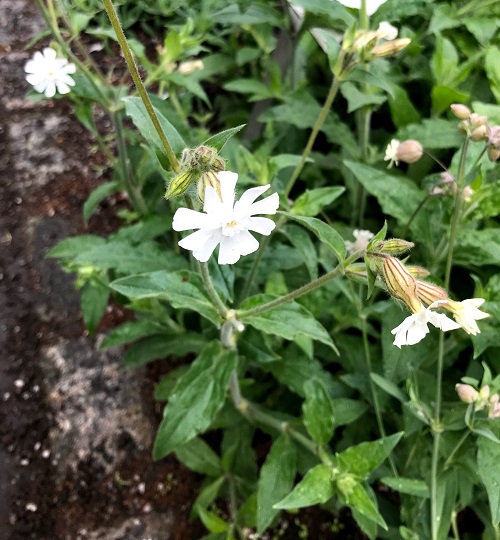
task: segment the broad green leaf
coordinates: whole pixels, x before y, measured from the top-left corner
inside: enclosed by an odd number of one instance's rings
[[[491,86],[491,90],[495,96],[500,105],[500,48],[496,46],[491,46],[486,50],[485,61],[485,70]]]
[[[344,161],[346,166],[370,194],[376,197],[384,213],[388,214],[394,217],[402,224],[406,224],[413,212],[419,204],[425,198],[425,193],[419,190],[414,183],[403,177],[390,175],[385,170],[381,170],[359,163],[348,161]]]
[[[83,207],[83,217],[86,224],[101,201],[114,192],[118,190],[119,186],[121,185],[120,182],[114,181],[110,181],[102,184],[95,189],[90,195],[86,201]]]
[[[337,398],[331,400],[333,412],[334,412],[334,427],[350,424],[359,418],[362,414],[366,412],[368,405],[360,401],[346,398]]]
[[[481,320],[478,324],[481,332],[474,336],[470,336],[473,344],[474,352],[473,358],[476,359],[488,349],[492,347],[500,347],[500,329],[498,324],[492,324],[488,321]]]
[[[454,78],[458,65],[458,53],[452,42],[438,34],[436,37],[436,45],[430,64],[435,78],[438,85],[445,86],[450,86]]]
[[[463,23],[471,34],[476,38],[480,45],[486,47],[497,31],[500,25],[497,17],[470,17],[468,16],[464,18]]]
[[[394,490],[404,494],[425,498],[429,498],[429,489],[427,485],[424,481],[417,479],[400,477],[396,478],[392,477],[384,477],[379,480],[387,486]]]
[[[81,293],[81,305],[84,323],[91,335],[94,333],[102,317],[107,306],[110,292],[108,286],[100,281],[92,279],[83,286]]]
[[[219,152],[220,152],[228,140],[246,126],[244,124],[234,128],[228,129],[218,133],[210,137],[210,138],[203,142],[203,146],[208,146],[214,148]]]
[[[468,228],[462,228],[457,236],[457,245],[454,257],[455,264],[461,264],[467,266],[500,265],[500,229],[496,228],[490,228],[479,230],[471,230]]]
[[[198,353],[206,345],[206,340],[202,334],[191,332],[188,332],[176,335],[155,335],[145,338],[129,347],[125,353],[124,358],[124,365],[126,369],[136,368],[151,361],[168,357],[182,358],[189,353]]]
[[[301,217],[310,217],[315,216],[321,212],[326,206],[330,204],[344,193],[346,187],[340,186],[334,186],[332,187],[327,187],[317,188],[310,190],[306,189],[294,202],[291,211],[293,215]]]
[[[339,234],[328,224],[316,218],[299,216],[285,212],[278,212],[296,221],[313,232],[319,240],[328,246],[333,251],[340,262],[343,262],[346,252],[345,242]]]
[[[409,139],[416,139],[422,144],[424,148],[431,149],[440,149],[455,148],[460,146],[464,140],[464,136],[457,130],[457,121],[450,121],[443,119],[434,118],[430,119],[424,119],[420,124],[411,124],[404,127],[398,131],[395,138],[402,141]]]
[[[237,365],[237,352],[230,350],[224,349],[219,342],[213,342],[208,345],[191,365],[187,373],[179,379],[167,405],[164,411],[164,417],[159,427],[154,447],[154,458],[158,460],[205,431],[209,427],[212,420],[225,402],[228,383],[230,375]]]
[[[348,107],[347,113],[351,113],[364,107],[369,106],[377,106],[387,101],[387,97],[385,95],[368,93],[362,91],[354,84],[347,81],[342,84],[341,89],[341,93],[347,101]]]
[[[301,481],[295,487],[291,493],[272,507],[278,509],[293,509],[311,506],[327,502],[334,494],[334,488],[332,482],[332,474],[330,468],[324,464],[320,464],[309,470]]]
[[[168,401],[173,390],[179,378],[183,376],[188,370],[190,366],[189,364],[183,364],[164,375],[160,380],[156,386],[154,392],[154,399],[160,401]]]
[[[473,111],[480,115],[484,115],[488,117],[488,122],[492,124],[500,124],[500,105],[496,105],[483,103],[475,100],[472,104]]]
[[[253,94],[255,100],[268,98],[272,96],[272,92],[269,87],[262,82],[251,78],[245,79],[236,79],[224,84],[223,88],[231,92],[235,92],[245,94]]]
[[[456,103],[465,103],[469,97],[469,95],[449,87],[441,85],[433,86],[431,93],[432,99],[432,110],[435,115],[439,115],[444,112],[447,111],[450,105]]]
[[[304,390],[307,395],[302,407],[303,411],[303,422],[311,438],[320,446],[326,445],[332,439],[335,420],[335,415],[331,400],[323,384],[317,379],[310,379],[304,383]]]
[[[387,526],[383,518],[379,512],[376,504],[362,485],[358,483],[352,489],[349,493],[341,495],[342,497],[349,506],[354,508],[366,517],[387,530]]]
[[[128,226],[120,228],[117,232],[110,237],[110,240],[119,240],[129,242],[133,244],[137,244],[154,239],[168,231],[171,230],[171,221],[164,215],[152,215],[150,216],[144,217],[138,222]]]
[[[164,332],[167,330],[163,326],[153,319],[143,319],[143,320],[127,322],[116,327],[112,330],[110,332],[103,341],[100,346],[101,349],[123,345],[144,337]]]
[[[69,258],[71,259],[86,251],[90,250],[98,246],[105,244],[106,240],[100,236],[94,235],[82,235],[64,239],[46,253],[46,258],[62,258],[64,259]]]
[[[190,469],[204,475],[216,477],[222,475],[223,472],[219,457],[209,445],[199,437],[196,437],[176,450],[175,453],[178,460]]]
[[[339,2],[320,0],[294,0],[294,4],[303,7],[308,12],[315,15],[323,16],[327,16],[335,21],[342,21],[349,28],[356,20]]]
[[[400,129],[405,126],[414,123],[419,123],[421,118],[420,114],[414,106],[405,90],[399,86],[393,86],[393,97],[389,96],[388,101],[391,112],[392,119],[395,125]]]
[[[193,505],[190,516],[193,519],[198,517],[198,512],[199,508],[206,508],[210,506],[218,497],[221,490],[223,486],[226,481],[226,476],[224,475],[210,483],[206,485],[200,491]]]
[[[229,5],[220,10],[211,13],[211,17],[214,22],[219,25],[236,25],[241,26],[246,24],[250,25],[263,24],[270,24],[281,27],[283,23],[281,14],[270,5],[263,4],[251,3],[244,10],[240,5],[236,4]]]
[[[220,319],[218,313],[204,292],[204,286],[199,275],[190,271],[171,272],[160,271],[134,275],[119,279],[111,283],[109,287],[133,300],[138,300],[148,298],[163,298],[169,301],[174,308],[181,308],[194,310],[218,326]]]
[[[127,115],[129,115],[138,129],[147,141],[153,146],[162,166],[167,170],[171,169],[169,159],[159,136],[150,118],[140,97],[127,96],[121,99],[125,104]],[[159,110],[154,108],[160,124],[171,147],[175,155],[179,156],[184,148],[186,148],[186,144],[175,128],[163,115]]]
[[[244,311],[258,306],[271,301],[277,297],[269,295],[261,294],[249,298],[243,302],[240,308],[241,310],[240,320],[268,334],[280,336],[291,341],[300,335],[304,335],[321,342],[338,352],[329,334],[325,329],[306,308],[294,301],[279,305],[275,308],[260,314],[245,316]]]
[[[168,252],[157,243],[153,241],[145,242],[138,245],[133,245],[127,242],[121,241],[111,241],[105,244],[101,244],[76,256],[72,263],[83,266],[92,266],[103,270],[114,269],[123,274],[130,274],[148,272],[153,272],[157,270],[167,270],[172,271],[181,269],[186,265],[185,260],[172,252]]]
[[[367,442],[352,446],[336,456],[339,468],[348,473],[355,475],[360,479],[364,479],[386,459],[402,437],[403,433],[401,432],[375,441]]]
[[[393,97],[393,85],[384,78],[376,75],[376,74],[364,69],[357,67],[350,73],[348,77],[348,81],[357,81],[355,82],[366,84],[374,87],[383,89],[389,96]],[[386,96],[379,96],[377,97],[383,97],[385,102]]]
[[[257,531],[261,535],[280,511],[272,507],[289,493],[292,488],[296,472],[296,450],[294,445],[290,438],[285,435],[281,435],[273,444],[261,469],[258,483],[257,494]]]
[[[318,278],[317,261],[317,255],[315,247],[308,233],[303,228],[293,225],[287,225],[284,233],[288,238],[294,247],[299,251],[302,256],[311,280]]]
[[[207,510],[200,506],[197,509],[200,518],[204,525],[210,532],[217,533],[227,532],[230,528],[230,524],[225,521],[214,513]]]
[[[391,381],[375,373],[371,373],[370,376],[374,383],[385,392],[398,400],[403,403],[408,402],[408,397],[400,390],[398,386]]]

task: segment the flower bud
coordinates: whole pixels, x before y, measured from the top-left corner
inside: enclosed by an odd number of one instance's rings
[[[498,149],[493,146],[489,146],[487,150],[487,153],[489,160],[494,162],[498,160],[500,157],[500,149]]]
[[[367,268],[365,263],[353,263],[345,268],[345,274],[350,278],[360,283],[367,284],[368,278]]]
[[[376,46],[372,49],[371,54],[375,57],[383,57],[392,55],[397,53],[401,51],[407,47],[410,43],[412,39],[406,38],[399,39],[395,39],[391,41],[386,42]]]
[[[398,146],[397,153],[397,160],[407,163],[413,163],[417,161],[422,157],[423,153],[423,147],[419,141],[410,139],[403,142]]]
[[[406,265],[406,270],[415,278],[422,278],[427,277],[430,273],[428,270],[422,267],[418,266]]]
[[[486,125],[487,121],[487,116],[483,115],[480,115],[476,113],[472,113],[469,118],[469,121],[472,129],[474,129],[481,126]]]
[[[467,186],[463,189],[461,197],[463,201],[466,202],[470,202],[473,194],[474,194],[474,190],[469,186]]]
[[[197,193],[199,198],[201,202],[204,202],[206,188],[210,186],[217,192],[218,196],[222,199],[220,183],[220,180],[216,172],[208,172],[203,174],[200,178],[197,183]]]
[[[486,385],[482,387],[479,392],[478,397],[481,400],[488,400],[490,397],[490,393],[491,391],[489,385]]]
[[[470,404],[476,402],[480,393],[470,385],[457,383],[455,387],[457,393],[459,398],[462,402]]]
[[[455,117],[461,120],[465,120],[469,118],[471,114],[471,110],[466,106],[462,104],[452,104],[450,107]]]
[[[391,239],[383,241],[378,241],[373,244],[371,249],[376,252],[386,254],[394,255],[401,254],[405,252],[414,247],[414,243],[401,239]]]
[[[180,63],[177,69],[178,73],[186,75],[189,74],[196,70],[200,69],[200,70],[204,68],[204,66],[203,61],[198,59],[199,60],[187,61]]]
[[[448,300],[448,295],[445,289],[436,285],[432,283],[417,279],[416,282],[416,293],[419,300],[426,306],[428,306],[437,301],[444,300]]]
[[[169,199],[180,195],[184,193],[188,188],[195,176],[191,170],[184,170],[172,179],[168,187],[165,194],[165,199]]]
[[[396,257],[385,257],[382,265],[383,276],[389,293],[395,298],[404,302],[413,313],[418,313],[421,309],[421,305],[416,293],[416,282],[412,275],[408,272],[403,264]]]
[[[486,125],[479,125],[479,126],[472,130],[470,134],[470,137],[472,141],[478,142],[483,140],[488,137],[487,136],[487,129]]]

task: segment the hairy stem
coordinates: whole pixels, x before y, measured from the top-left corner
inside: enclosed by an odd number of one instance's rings
[[[228,312],[228,308],[224,304],[216,290],[211,279],[207,262],[202,262],[199,264],[200,268],[200,272],[207,292],[214,305],[221,316],[221,317],[225,319]]]

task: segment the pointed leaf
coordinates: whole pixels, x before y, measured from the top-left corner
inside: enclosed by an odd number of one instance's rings
[[[342,497],[348,505],[352,507],[369,519],[387,530],[387,526],[383,518],[379,512],[376,504],[372,498],[369,495],[365,488],[360,484],[356,484],[348,495],[343,495]]]
[[[334,424],[334,411],[332,406],[332,402],[323,384],[317,379],[311,379],[304,384],[304,388],[306,395],[306,399],[303,404],[303,422],[308,432],[314,441],[320,446],[326,445],[330,440],[333,434]]]
[[[204,146],[208,146],[214,148],[219,152],[220,152],[228,140],[242,129],[244,128],[246,124],[241,125],[230,129],[225,130],[214,135],[202,143]]]

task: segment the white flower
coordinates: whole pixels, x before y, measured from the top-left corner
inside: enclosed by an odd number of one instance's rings
[[[421,341],[429,333],[428,322],[443,331],[447,331],[460,328],[460,325],[450,319],[445,315],[434,312],[429,308],[422,307],[420,311],[409,316],[397,327],[390,332],[396,337],[393,344],[400,348],[403,345],[413,345]]]
[[[379,24],[378,30],[377,28],[377,33],[380,39],[385,39],[383,40],[391,41],[396,39],[398,35],[398,29],[389,23],[384,21]]]
[[[206,262],[212,254],[216,247],[220,244],[218,260],[219,264],[235,264],[241,256],[251,254],[258,249],[259,243],[248,231],[252,231],[268,236],[275,227],[275,223],[270,219],[262,217],[252,217],[260,213],[275,214],[279,206],[279,195],[275,193],[257,202],[253,202],[270,187],[270,185],[260,186],[247,190],[236,203],[234,203],[237,174],[229,171],[218,172],[221,190],[221,199],[212,186],[207,186],[205,191],[204,208],[204,213],[185,208],[178,209],[174,215],[172,228],[177,231],[183,231],[191,229],[200,229],[179,241],[179,246],[192,251],[195,258],[202,262]]]
[[[469,334],[476,335],[481,332],[476,322],[477,321],[489,317],[489,314],[477,309],[483,304],[485,300],[481,298],[474,298],[470,299],[467,299],[460,302],[454,301],[450,299],[442,300],[433,303],[430,307],[436,307],[438,306],[448,310],[453,314],[455,321]]]
[[[370,16],[374,14],[382,4],[388,0],[366,0],[366,7],[367,15]],[[361,9],[362,0],[337,0],[338,2],[346,7],[357,9]]]
[[[34,55],[25,65],[26,79],[34,88],[37,92],[44,93],[47,98],[53,97],[57,91],[61,94],[66,94],[70,92],[70,86],[74,86],[75,83],[69,74],[75,73],[76,69],[74,63],[68,63],[68,60],[64,58],[57,58],[55,49],[49,48],[44,48],[42,53],[37,51]]]
[[[388,146],[387,146],[385,154],[384,161],[389,161],[388,168],[391,168],[395,163],[396,167],[399,163],[398,158],[397,152],[398,154],[398,149],[400,145],[400,141],[396,139],[392,139]]]
[[[353,235],[356,240],[353,242],[347,241],[345,242],[347,249],[351,254],[357,251],[362,251],[366,250],[367,245],[374,235],[371,231],[367,230],[360,230],[356,229],[353,231]]]

